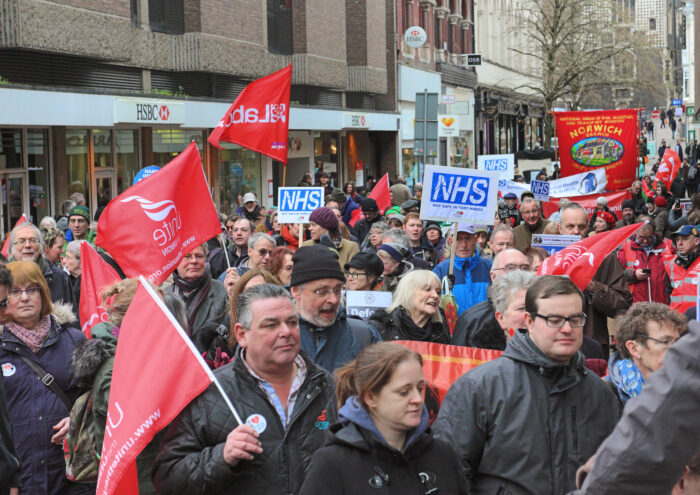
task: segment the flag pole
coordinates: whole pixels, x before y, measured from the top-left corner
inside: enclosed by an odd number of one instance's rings
[[[456,221],[453,225],[452,241],[450,249],[450,258],[449,271],[449,275],[453,275],[454,271],[455,251],[456,251],[457,233],[458,224]]]
[[[283,176],[282,187],[286,187],[286,163],[284,163],[283,168]]]
[[[301,247],[301,245],[304,241],[304,230],[303,225],[305,224],[299,223],[298,226],[298,236],[299,242],[298,246]]]

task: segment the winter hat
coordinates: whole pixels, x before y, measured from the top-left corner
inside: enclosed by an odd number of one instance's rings
[[[647,205],[649,203],[655,203],[654,197],[653,196],[649,196],[646,200]]]
[[[330,208],[324,207],[319,207],[312,212],[309,217],[309,221],[313,222],[324,228],[328,230],[337,230],[338,226],[338,222],[337,218],[334,213]]]
[[[596,199],[596,204],[599,205],[606,205],[607,207],[608,201],[606,197],[601,196]]]
[[[69,214],[69,218],[73,216],[81,216],[85,218],[89,223],[90,219],[90,214],[89,209],[85,206],[81,205],[77,205],[70,210]]]
[[[513,199],[517,200],[517,196],[515,193],[511,192],[507,193],[503,196],[503,199]]]
[[[440,225],[439,222],[428,220],[430,221],[426,221],[424,229],[424,233],[431,229],[433,229],[438,230],[442,235],[442,230]]]
[[[635,202],[632,200],[631,200],[627,199],[629,200],[624,200],[622,203],[622,209],[629,208],[633,210],[635,210]]]
[[[404,257],[406,253],[405,248],[401,245],[397,243],[391,242],[382,244],[377,251],[384,251],[392,257],[395,261],[400,262]]]
[[[378,277],[382,275],[384,268],[383,262],[381,260],[376,254],[372,253],[360,252],[355,255],[344,267],[347,272],[351,268],[355,268],[365,270]]]
[[[379,210],[376,201],[372,198],[367,197],[362,203],[361,211],[365,213],[378,212]]]
[[[341,189],[337,188],[333,189],[330,195],[332,199],[340,204],[346,202],[347,198],[345,194]]]
[[[295,252],[292,259],[293,265],[290,284],[291,287],[297,286],[307,282],[327,278],[337,279],[345,282],[345,276],[339,264],[337,252],[323,245],[314,245],[301,247]]]
[[[654,199],[654,204],[659,207],[665,207],[667,206],[667,202],[665,198],[663,197],[658,197]]]
[[[612,214],[606,211],[597,211],[595,215],[596,218],[602,218],[607,224],[609,228],[613,228],[615,225],[615,220]]]

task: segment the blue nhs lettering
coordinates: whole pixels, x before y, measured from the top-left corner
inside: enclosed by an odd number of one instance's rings
[[[491,181],[487,178],[466,176],[441,173],[433,173],[433,180],[434,187],[432,193],[432,201],[438,203],[458,204],[476,206],[486,206],[488,201],[488,193]]]
[[[486,171],[508,171],[508,158],[498,158],[496,159],[485,159],[484,166]]]
[[[322,195],[321,191],[304,188],[300,189],[294,190],[282,190],[282,195],[281,200],[280,211],[312,211],[322,205]]]

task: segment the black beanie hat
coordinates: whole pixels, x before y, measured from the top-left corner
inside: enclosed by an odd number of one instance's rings
[[[337,252],[323,245],[314,245],[301,247],[295,252],[292,259],[293,265],[290,284],[291,287],[297,286],[307,282],[327,278],[337,279],[345,282],[345,276],[339,264]]]
[[[376,202],[373,198],[368,197],[362,202],[361,211],[366,213],[373,212],[377,212],[379,211],[378,206]]]
[[[622,209],[629,208],[633,210],[635,210],[635,203],[633,200],[629,199],[622,201]]]
[[[384,265],[380,258],[375,253],[359,252],[349,262],[345,264],[345,269],[347,272],[351,268],[363,269],[368,271],[378,277],[380,277],[383,273]]]

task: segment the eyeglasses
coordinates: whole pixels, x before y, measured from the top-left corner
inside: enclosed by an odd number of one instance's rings
[[[668,347],[672,345],[678,341],[678,339],[670,338],[661,339],[657,339],[647,335],[639,335],[639,338],[645,338],[656,342],[660,344],[665,347]]]
[[[506,264],[504,267],[500,268],[494,268],[491,270],[495,271],[502,270],[508,272],[509,272],[517,270],[528,271],[532,271],[532,269],[531,265],[527,264],[516,265],[514,264]]]
[[[14,242],[15,245],[26,245],[24,244],[38,245],[40,240],[32,238],[30,239],[25,239],[21,238],[20,239],[16,239]]]
[[[264,258],[271,255],[273,251],[272,250],[262,249],[255,249],[260,255],[260,256]]]
[[[654,236],[642,236],[638,235],[636,236],[638,241],[650,241],[654,239]]]
[[[361,276],[366,276],[369,274],[365,272],[350,272],[346,275],[348,275],[348,278],[350,278],[354,280],[358,279]]]
[[[21,289],[15,288],[9,290],[9,297],[13,299],[18,299],[24,294],[31,297],[40,294],[42,288],[37,286],[32,286],[25,289]]]
[[[535,312],[534,316],[544,319],[548,327],[553,328],[562,328],[567,321],[571,327],[583,327],[586,322],[586,314],[584,313],[576,315],[570,317],[556,316],[546,316]]]
[[[332,293],[336,296],[340,296],[342,292],[343,288],[342,285],[341,287],[337,287],[332,289],[318,289],[313,291],[314,294],[320,297],[327,297]]]

